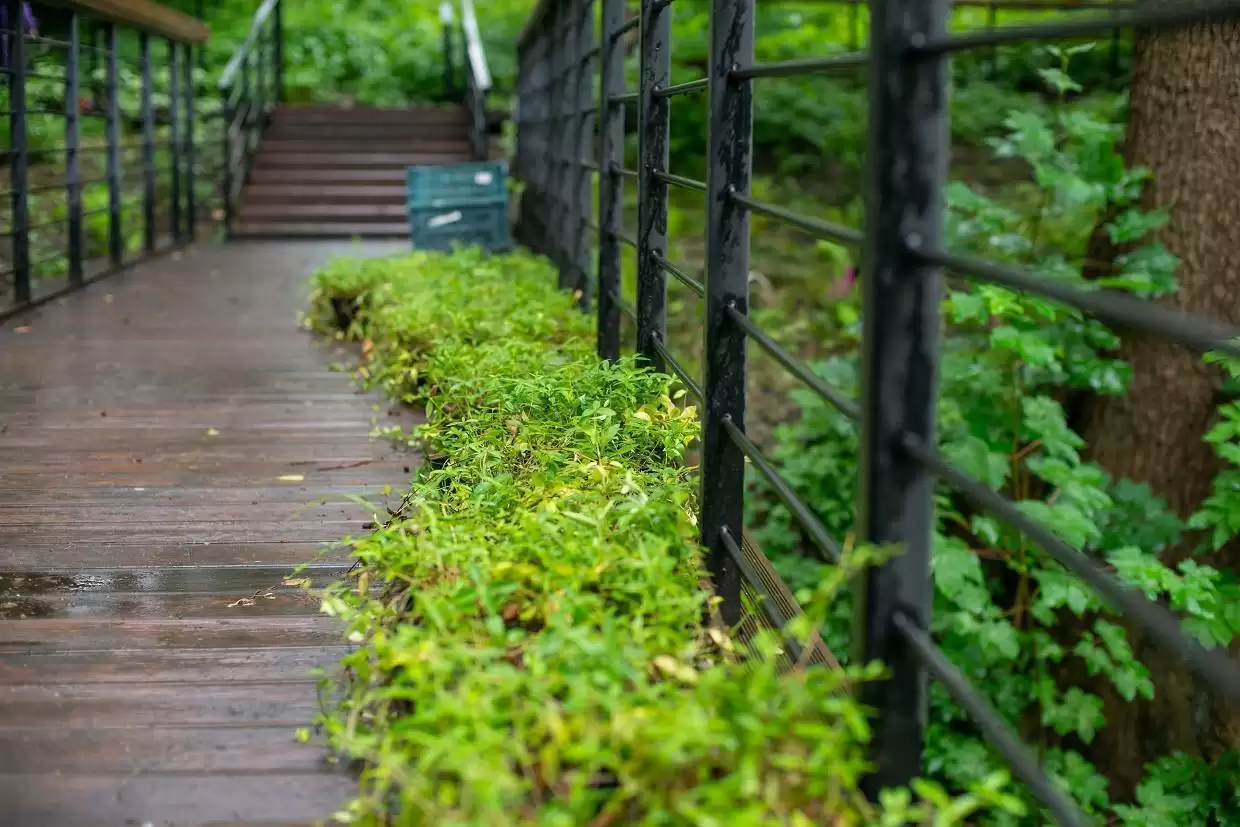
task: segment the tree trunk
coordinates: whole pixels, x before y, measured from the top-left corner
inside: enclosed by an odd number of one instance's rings
[[[1146,205],[1169,209],[1172,221],[1159,238],[1181,261],[1178,292],[1166,304],[1240,324],[1240,124],[1236,109],[1240,96],[1240,26],[1228,22],[1136,36],[1126,154],[1130,165],[1150,168],[1155,176],[1146,193]],[[1126,397],[1097,397],[1089,407],[1085,432],[1092,457],[1116,477],[1145,482],[1185,518],[1205,499],[1219,464],[1202,437],[1214,418],[1219,375],[1203,364],[1199,355],[1148,336],[1127,331],[1121,353],[1133,367],[1133,382]],[[1134,634],[1134,649],[1152,670],[1156,688],[1155,702],[1134,704],[1113,695],[1107,698],[1107,722],[1092,751],[1099,768],[1113,779],[1115,795],[1130,795],[1146,761],[1175,750],[1214,759],[1224,748],[1240,746],[1240,713],[1212,700],[1202,685],[1171,656]],[[1211,563],[1240,571],[1240,548],[1228,548]],[[1192,539],[1168,554],[1167,563],[1179,562],[1191,549]]]

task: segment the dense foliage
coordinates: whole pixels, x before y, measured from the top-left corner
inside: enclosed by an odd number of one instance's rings
[[[592,325],[558,289],[550,266],[523,254],[492,259],[467,250],[452,256],[424,253],[383,260],[339,260],[317,274],[312,326],[329,333],[348,317],[347,337],[363,342],[362,375],[396,399],[426,405],[429,421],[416,436],[444,459],[419,473],[399,512],[374,534],[352,542],[361,567],[324,597],[324,609],[345,621],[357,649],[344,659],[343,693],[323,719],[332,746],[366,763],[361,796],[338,815],[349,823],[426,825],[806,825],[958,825],[981,809],[1019,809],[1000,770],[978,779],[955,801],[930,782],[917,785],[919,804],[903,789],[870,806],[857,790],[868,732],[867,718],[850,694],[856,683],[878,675],[875,668],[778,670],[771,638],[761,636],[748,648],[702,622],[708,605],[684,451],[697,432],[694,410],[674,403],[668,377],[635,368],[631,360],[605,364],[594,356]],[[826,572],[812,606],[825,602],[850,573],[847,568]]]
[[[1240,531],[1235,465],[1239,410],[1232,401],[1221,407],[1222,419],[1206,437],[1232,466],[1217,478],[1213,497],[1185,524],[1143,485],[1112,478],[1082,456],[1084,442],[1071,426],[1063,406],[1070,393],[1123,394],[1130,371],[1114,354],[1120,341],[1107,327],[1059,304],[998,287],[952,283],[944,300],[939,422],[940,451],[954,464],[1017,501],[1022,510],[1107,564],[1121,579],[1174,609],[1205,646],[1225,645],[1240,631],[1240,581],[1191,557],[1171,567],[1160,561],[1159,553],[1181,541],[1187,527],[1211,532],[1202,550],[1216,549]],[[1122,699],[1154,698],[1149,672],[1134,655],[1119,619],[1090,590],[1023,537],[987,516],[971,511],[943,491],[934,554],[934,632],[943,649],[1025,735],[1086,810],[1130,827],[1179,824],[1220,825],[1240,822],[1234,776],[1240,752],[1212,765],[1174,754],[1151,766],[1135,804],[1111,802],[1107,783],[1085,756],[1098,731],[1107,725],[1096,680],[1110,682]],[[1031,180],[1010,185],[992,198],[958,181],[948,189],[948,243],[954,250],[1035,267],[1045,276],[1083,287],[1109,287],[1155,298],[1174,289],[1177,260],[1147,235],[1167,221],[1165,213],[1140,209],[1139,199],[1148,171],[1126,168],[1117,150],[1119,107],[1092,113],[1054,103],[1043,113],[1015,110],[1005,120],[1006,133],[990,142],[997,158],[1018,158],[1031,170]],[[841,414],[808,392],[799,392],[800,415],[775,431],[772,452],[788,478],[840,537],[853,531],[857,441],[855,429]],[[959,783],[983,776],[1000,765],[945,694],[934,691],[927,750],[927,771]],[[821,575],[802,553],[796,529],[756,476],[749,511],[768,552],[793,583],[811,584]],[[822,376],[855,392],[860,325],[855,293],[842,300],[851,312],[836,312],[835,355],[816,366]],[[1101,272],[1084,255],[1093,229],[1100,219],[1109,238],[1125,250],[1111,271]],[[1068,72],[1071,50],[1055,53],[1062,65],[1042,72],[1057,101],[1080,89]],[[826,632],[841,650],[848,631],[841,611]],[[994,824],[1038,823],[1002,814]]]

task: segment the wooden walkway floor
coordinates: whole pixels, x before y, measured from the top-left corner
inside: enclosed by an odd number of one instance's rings
[[[342,571],[342,551],[319,557],[324,543],[363,531],[364,510],[338,501],[309,505],[316,498],[347,492],[376,495],[385,483],[400,489],[415,458],[368,439],[375,400],[355,393],[348,375],[328,368],[349,356],[295,328],[308,275],[328,254],[350,251],[348,244],[254,242],[198,249],[145,265],[0,327],[0,825],[18,827],[235,824],[310,824],[327,817],[352,789],[350,780],[324,764],[321,748],[294,743],[293,730],[308,723],[318,703],[310,668],[330,664],[340,653],[341,637],[311,600],[283,582],[296,564],[319,559],[312,576],[324,579]]]

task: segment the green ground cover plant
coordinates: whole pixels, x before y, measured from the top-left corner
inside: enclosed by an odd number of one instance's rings
[[[779,671],[769,635],[744,646],[705,621],[710,603],[695,526],[692,470],[681,460],[698,431],[694,408],[679,405],[669,377],[638,368],[630,358],[611,365],[595,357],[593,324],[556,285],[551,265],[526,254],[489,258],[471,249],[450,255],[421,252],[379,260],[338,259],[316,274],[310,327],[362,343],[364,380],[402,402],[425,405],[429,421],[412,436],[439,458],[417,474],[400,510],[372,534],[352,541],[358,564],[351,576],[325,592],[323,609],[344,621],[356,647],[324,686],[332,696],[320,721],[333,748],[363,764],[360,795],[337,816],[353,824],[448,825],[841,825],[963,824],[981,810],[1020,808],[1002,771],[991,772],[954,799],[929,781],[870,804],[858,793],[869,723],[851,691],[880,672],[877,666]],[[866,556],[861,552],[817,582],[810,608],[824,606]]]

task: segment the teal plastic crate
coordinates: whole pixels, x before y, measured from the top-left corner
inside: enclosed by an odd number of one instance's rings
[[[508,228],[507,164],[501,161],[429,166],[416,166],[408,168],[408,195],[409,217],[414,249],[449,250],[455,244],[478,246],[494,251],[510,249],[511,245]]]

